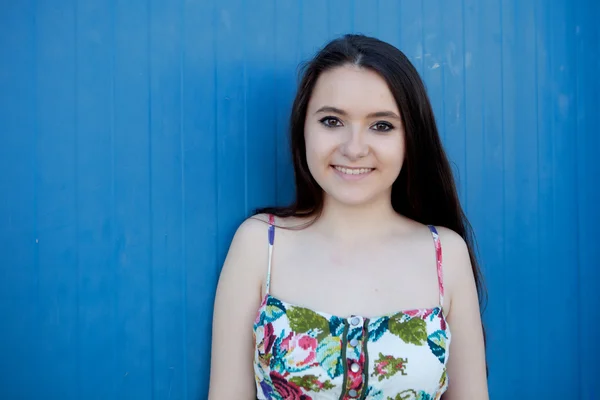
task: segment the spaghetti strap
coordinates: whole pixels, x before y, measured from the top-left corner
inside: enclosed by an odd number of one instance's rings
[[[268,243],[268,268],[266,280],[266,294],[270,294],[271,265],[272,267],[272,257],[274,242],[274,229],[275,231],[274,222],[274,217],[271,213],[269,216]]]
[[[442,253],[441,244],[438,233],[436,229],[433,225],[428,225],[429,228],[432,234],[435,247],[436,255],[437,271],[439,290],[439,305],[443,310],[444,291],[443,274]]]

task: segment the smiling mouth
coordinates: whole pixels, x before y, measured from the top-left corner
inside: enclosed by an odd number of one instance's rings
[[[348,175],[365,175],[369,173],[375,169],[373,168],[351,168],[333,165],[332,167],[343,174]]]

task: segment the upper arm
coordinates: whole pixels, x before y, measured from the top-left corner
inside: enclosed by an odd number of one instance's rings
[[[447,369],[449,384],[447,392],[443,396],[443,400],[460,400],[465,399],[480,400],[489,399],[487,383],[485,353],[482,324],[477,290],[467,247],[463,239],[456,233],[442,227],[439,231],[444,255],[444,278],[449,301],[449,309],[447,319],[451,334],[451,339]]]
[[[215,298],[212,337],[212,348],[209,399],[213,400],[228,399],[255,399],[256,394],[253,365],[253,325],[260,303],[262,272],[266,273],[267,259],[267,227],[264,222],[249,219],[238,228],[231,244],[221,272]]]

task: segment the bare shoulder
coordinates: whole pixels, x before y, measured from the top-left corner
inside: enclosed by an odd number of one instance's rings
[[[261,290],[262,278],[266,272],[268,253],[267,249],[268,237],[268,219],[263,214],[246,219],[236,230],[220,274],[215,300],[213,318],[211,370],[209,390],[209,399],[246,399],[255,398],[254,376],[252,372],[253,351],[252,338],[253,323],[261,300]],[[235,375],[236,379],[232,382],[231,377]]]
[[[235,234],[247,235],[246,236],[254,234],[261,232],[264,234],[269,223],[269,216],[266,214],[257,214],[248,218],[240,224]]]
[[[457,232],[445,227],[436,227],[441,245],[444,259],[444,266],[448,265],[449,268],[457,268],[465,267],[465,261],[469,262],[467,266],[470,269],[469,253],[467,245],[465,241]]]
[[[444,281],[448,299],[451,306],[455,294],[466,291],[473,292],[474,288],[474,276],[468,248],[466,242],[459,234],[452,230],[444,227],[436,227],[438,232],[442,250]]]
[[[452,331],[452,352],[453,356],[448,359],[447,373],[452,382],[443,397],[448,400],[461,399],[489,399],[487,385],[485,351],[478,295],[467,245],[461,236],[452,230],[439,227],[438,231],[442,249],[443,259],[444,281],[447,295],[444,302],[448,304],[447,320]]]
[[[236,231],[230,245],[226,260],[224,264],[222,273],[226,273],[228,269],[243,270],[242,274],[246,275],[250,273],[254,274],[259,269],[263,269],[267,261],[267,253],[266,249],[268,241],[268,215],[260,214],[251,217],[242,222]]]

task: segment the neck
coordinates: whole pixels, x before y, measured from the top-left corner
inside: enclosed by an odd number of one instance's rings
[[[395,221],[401,218],[393,208],[389,197],[384,197],[372,202],[360,205],[348,205],[340,203],[327,196],[325,196],[323,211],[315,226],[324,234],[343,241],[349,241],[360,240],[364,238],[372,238],[381,236],[391,226],[390,222]]]

